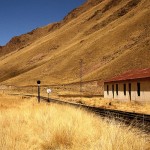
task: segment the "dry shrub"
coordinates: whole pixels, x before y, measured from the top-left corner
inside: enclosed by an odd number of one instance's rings
[[[69,106],[58,105],[54,104],[43,104],[45,103],[36,104],[34,100],[30,102],[24,103],[24,106],[6,109],[0,109],[0,149],[5,150],[68,150],[129,150],[148,150],[148,137],[145,135],[134,129],[125,127],[121,124],[119,124],[114,121],[106,121],[95,115],[89,113],[84,110],[77,108],[73,108]]]

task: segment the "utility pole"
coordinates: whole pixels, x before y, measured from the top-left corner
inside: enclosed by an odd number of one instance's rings
[[[82,84],[83,80],[82,82],[83,70],[83,59],[80,59],[80,96],[82,93]]]

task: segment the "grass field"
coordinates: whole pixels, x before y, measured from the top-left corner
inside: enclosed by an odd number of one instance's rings
[[[114,121],[103,120],[99,117],[84,110],[75,108],[68,106],[59,105],[42,103],[38,104],[35,98],[27,98],[19,96],[17,97],[4,95],[0,95],[0,149],[5,150],[149,150],[150,146],[149,143],[150,137],[142,133],[136,129],[132,129],[131,127],[127,127]]]

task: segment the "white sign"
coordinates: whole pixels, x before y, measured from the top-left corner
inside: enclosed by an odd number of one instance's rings
[[[52,90],[51,89],[47,89],[47,92],[48,94],[52,92]]]

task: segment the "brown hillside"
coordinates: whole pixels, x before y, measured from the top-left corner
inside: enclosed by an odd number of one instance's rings
[[[51,24],[44,27],[35,29],[30,32],[27,33],[20,36],[16,36],[11,39],[5,46],[0,46],[0,57],[5,55],[16,50],[20,50],[28,46],[36,40],[56,30],[64,25],[64,24],[77,17],[84,12],[93,6],[94,6],[100,2],[101,1],[93,0],[88,0],[87,2],[78,8],[77,8],[72,11],[61,21],[60,22]]]
[[[130,69],[150,67],[150,25],[149,14],[150,16],[150,1],[144,0],[90,0],[70,13],[61,22],[38,29],[26,34],[13,39],[4,47],[2,47],[0,66],[0,81],[4,84],[27,85],[35,84],[36,79],[41,79],[43,84],[65,84],[79,81],[80,73],[80,67],[79,63],[80,59],[83,59],[83,81],[98,80],[102,81],[105,79],[121,73]],[[11,43],[9,53],[5,54],[2,54],[3,50],[8,47]],[[22,40],[25,40],[24,45]]]
[[[14,51],[18,51],[28,46],[30,46],[31,42],[32,43],[38,39],[39,39],[43,36],[47,35],[48,34],[52,31],[55,29],[53,28],[57,28],[57,23],[53,23],[55,24],[51,24],[44,27],[35,29],[30,32],[27,33],[22,35],[13,37],[5,46],[0,46],[0,57],[5,56],[6,54],[14,52]]]

